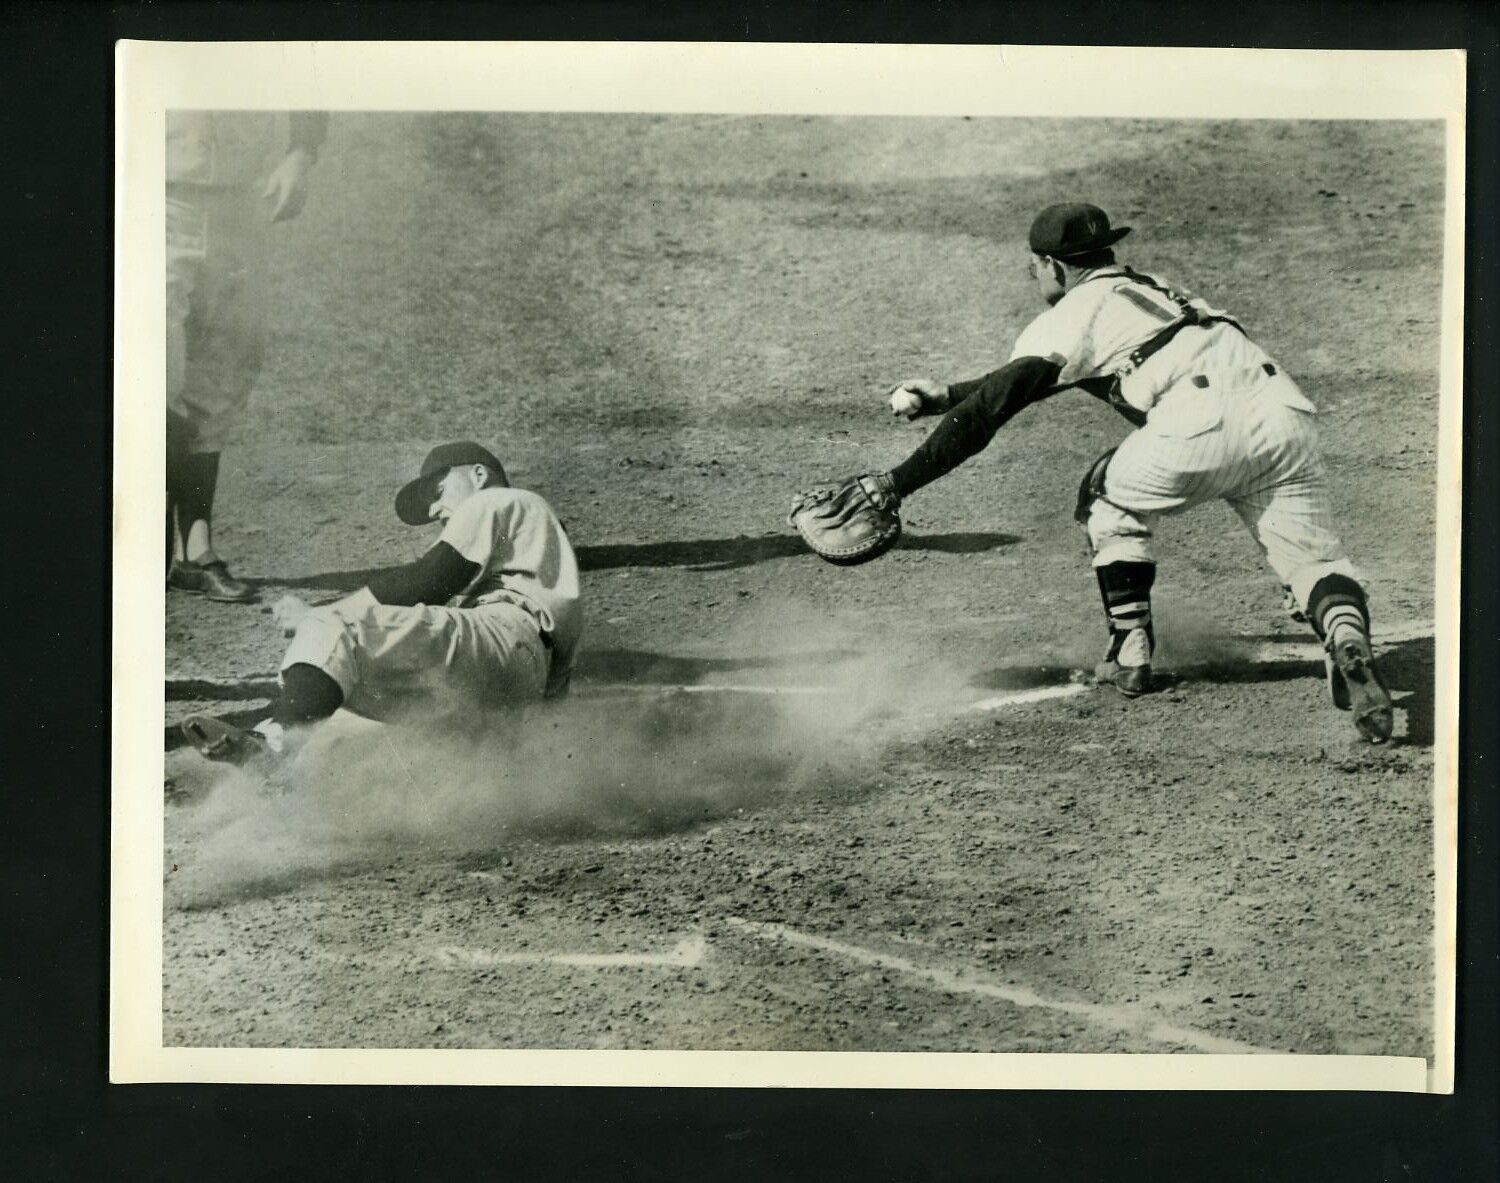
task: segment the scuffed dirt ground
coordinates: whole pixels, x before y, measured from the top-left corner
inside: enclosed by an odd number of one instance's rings
[[[521,738],[347,735],[284,792],[216,775],[189,751],[168,751],[164,1036],[180,1045],[1090,1051],[1200,1050],[1219,1039],[1279,1051],[1430,1054],[1432,641],[1389,645],[1384,666],[1399,696],[1398,743],[1371,750],[1332,708],[1248,536],[1222,506],[1200,509],[1163,530],[1158,605],[1168,692],[1129,705],[1100,691],[969,713],[975,699],[1066,684],[1103,644],[1096,593],[1071,508],[1079,474],[1124,426],[1087,398],[1062,396],[1011,423],[985,454],[908,503],[903,547],[858,570],[824,566],[794,546],[779,515],[799,484],[898,461],[926,429],[889,423],[881,388],[914,373],[964,377],[994,366],[1034,308],[1022,271],[1025,224],[1045,201],[1085,195],[1137,227],[1124,258],[1175,277],[1237,313],[1319,402],[1345,542],[1368,571],[1378,624],[1431,620],[1441,194],[1439,131],[1424,125],[666,118],[338,116],[307,213],[277,238],[277,340],[244,443],[225,454],[219,525],[223,549],[270,603],[283,588],[330,599],[427,544],[390,513],[392,491],[434,441],[484,439],[567,520],[586,572],[591,628],[575,701]],[[262,610],[168,598],[168,723],[193,710],[257,718],[282,644]],[[634,694],[613,689],[708,682],[836,694]],[[659,958],[646,964],[580,964],[546,959],[615,954]],[[792,945],[751,921],[836,945]]]

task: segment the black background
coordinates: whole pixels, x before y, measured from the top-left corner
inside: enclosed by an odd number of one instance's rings
[[[8,264],[0,274],[0,385],[6,441],[4,539],[0,823],[0,1174],[16,1179],[360,1177],[672,1180],[728,1178],[1496,1180],[1497,953],[1496,666],[1500,659],[1497,528],[1496,162],[1497,17],[1488,3],[913,3],[893,5],[751,3],[668,8],[633,4],[0,4],[0,125],[5,153],[0,198]],[[1458,1095],[1451,1097],[1332,1094],[989,1093],[654,1090],[118,1086],[107,1085],[107,980],[113,41],[123,39],[596,39],[1006,43],[1470,49],[1461,824]]]

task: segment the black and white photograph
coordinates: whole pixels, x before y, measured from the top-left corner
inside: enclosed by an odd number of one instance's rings
[[[1463,55],[1019,47],[529,46],[172,46],[128,43],[121,51],[118,306],[112,1078],[143,1080],[1352,1088],[1446,1092],[1452,1081],[1463,172]],[[1066,103],[1038,104],[1028,77],[1060,71],[1091,82]]]

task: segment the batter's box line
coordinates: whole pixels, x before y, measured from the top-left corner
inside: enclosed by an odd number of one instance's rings
[[[1011,983],[997,983],[918,963],[907,958],[796,930],[780,924],[726,916],[726,924],[753,937],[814,950],[830,957],[898,973],[915,984],[944,994],[963,994],[1001,1001],[1020,1008],[1045,1010],[1072,1016],[1120,1033],[1138,1036],[1159,1043],[1192,1048],[1196,1052],[1215,1054],[1280,1054],[1274,1050],[1155,1019],[1131,1008],[1048,998],[1029,988]]]
[[[690,936],[678,941],[672,949],[660,952],[617,952],[609,953],[522,951],[509,951],[459,946],[441,946],[429,951],[428,960],[440,968],[477,970],[509,965],[553,965],[572,968],[608,969],[613,968],[638,968],[692,969],[701,966],[707,952],[707,940],[701,936]]]

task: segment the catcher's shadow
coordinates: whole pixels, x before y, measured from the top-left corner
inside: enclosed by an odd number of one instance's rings
[[[696,683],[711,675],[756,670],[786,671],[807,668],[822,670],[832,663],[857,658],[858,654],[851,650],[829,649],[800,654],[741,657],[686,657],[625,648],[593,649],[584,648],[575,668],[575,686],[580,693],[588,693],[591,682],[621,682],[645,685],[675,685]]]
[[[1407,736],[1395,742],[1418,747],[1432,747],[1434,740],[1434,692],[1435,652],[1433,638],[1425,637],[1377,647],[1377,667],[1392,696],[1394,707],[1407,715]],[[1324,662],[1318,659],[1303,661],[1290,660],[1190,663],[1167,672],[1163,680],[1163,689],[1194,681],[1229,683],[1272,682],[1310,679],[1321,681],[1325,676]]]
[[[1379,648],[1376,663],[1398,709],[1407,715],[1407,735],[1396,743],[1428,748],[1434,744],[1434,643],[1432,638],[1419,638]],[[1164,693],[1196,683],[1268,683],[1323,679],[1325,672],[1322,660],[1255,660],[1247,658],[1173,663],[1156,672],[1156,690]],[[1068,684],[1076,678],[1076,671],[1065,664],[990,668],[975,674],[968,684],[976,689],[1013,691]],[[1286,636],[1278,635],[1268,639],[1287,640]]]
[[[719,539],[587,545],[575,548],[582,572],[629,568],[679,568],[704,571],[721,571],[747,567],[768,561],[798,557],[813,558],[798,536],[780,533]],[[942,534],[904,534],[894,549],[953,554],[973,554],[998,549],[1020,541],[1016,535],[991,532],[957,532]],[[352,592],[365,585],[373,575],[388,568],[371,568],[293,577],[267,576],[257,581],[260,585]]]
[[[745,536],[727,539],[591,546],[580,547],[577,554],[583,571],[636,567],[681,567],[689,569],[713,571],[741,568],[772,560],[812,556],[799,537],[789,534],[770,534],[753,537]],[[905,534],[894,548],[957,554],[979,553],[1015,543],[1018,537],[999,533],[968,532],[934,535]]]

